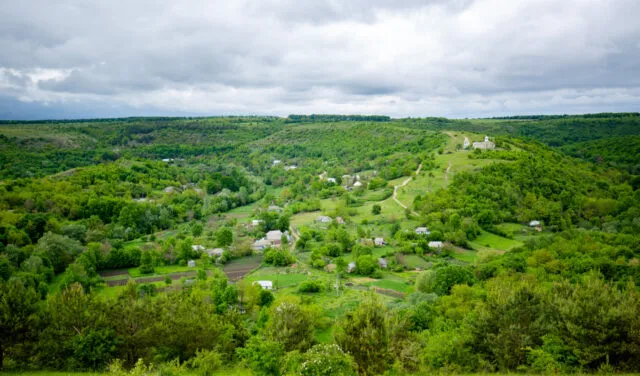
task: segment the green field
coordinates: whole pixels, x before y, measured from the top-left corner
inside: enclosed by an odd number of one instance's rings
[[[489,250],[508,251],[516,247],[522,246],[523,243],[515,240],[509,239],[484,231],[473,241],[469,242],[472,247],[476,250]]]

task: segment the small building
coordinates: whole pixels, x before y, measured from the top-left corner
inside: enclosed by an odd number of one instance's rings
[[[297,166],[295,165],[291,165],[289,166],[285,166],[284,169],[286,171],[297,169]]]
[[[269,206],[268,206],[267,210],[271,212],[278,212],[278,213],[282,211],[282,208],[276,205],[271,205]]]
[[[474,142],[473,144],[473,148],[476,149],[481,149],[486,150],[495,149],[495,143],[489,141],[489,137],[487,136],[486,135],[483,142]]]
[[[347,272],[349,273],[353,273],[355,271],[356,267],[356,263],[354,262],[350,262],[347,267]]]
[[[331,217],[327,216],[319,216],[316,220],[321,223],[330,223],[332,221]]]
[[[415,233],[419,235],[430,235],[430,232],[427,227],[418,227],[415,229]]]
[[[335,220],[336,222],[336,223],[340,224],[344,224],[345,222],[343,218],[339,216],[338,217],[337,216]]]
[[[537,227],[541,226],[541,222],[538,220],[532,220],[531,222],[530,220],[529,226],[532,227]]]
[[[337,183],[336,179],[332,177],[328,177],[327,180],[327,182],[335,184]]]
[[[444,243],[441,241],[431,241],[428,243],[428,247],[434,249],[441,249],[444,247]]]
[[[214,249],[210,249],[205,251],[205,253],[209,255],[210,257],[215,258],[222,256],[224,252],[224,249],[220,248],[216,248]]]
[[[374,240],[375,247],[376,246],[383,246],[387,244],[384,239],[385,238],[380,237],[376,237]]]
[[[279,230],[274,230],[267,232],[266,237],[265,237],[267,241],[269,241],[271,245],[281,245],[282,243],[282,239],[283,233]]]
[[[261,251],[267,248],[271,247],[272,243],[265,238],[263,238],[256,241],[252,244],[252,249],[256,250],[257,251]]]
[[[468,138],[466,137],[465,137],[463,145],[463,149],[468,149],[470,145],[470,142]]]
[[[251,221],[251,226],[253,227],[257,227],[264,223],[264,221],[259,219],[255,219]]]
[[[262,289],[267,290],[272,290],[273,288],[273,282],[269,280],[262,280],[258,281],[255,281],[253,284],[259,285]]]
[[[280,160],[275,159],[274,161],[273,159],[273,166],[279,165],[282,161]]]
[[[200,252],[205,250],[205,247],[201,245],[192,245],[192,250],[196,252]]]
[[[378,258],[378,263],[380,267],[381,268],[386,269],[388,265],[387,260],[383,258]]]
[[[353,185],[354,188],[359,188],[363,186],[363,185],[360,181],[356,181]]]
[[[196,263],[195,260],[189,260],[187,264],[189,265],[187,266],[191,268],[196,267]]]
[[[175,191],[176,189],[175,187],[171,186],[167,187],[163,190],[166,193],[171,193]]]

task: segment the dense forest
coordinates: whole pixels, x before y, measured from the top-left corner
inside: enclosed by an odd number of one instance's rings
[[[391,118],[385,116],[291,115],[287,118],[265,117],[87,119],[76,121],[6,122],[0,123],[0,368],[10,371],[89,371],[112,374],[401,375],[433,373],[508,372],[529,373],[640,372],[640,113],[528,116],[489,119]],[[487,135],[492,147],[475,147]]]

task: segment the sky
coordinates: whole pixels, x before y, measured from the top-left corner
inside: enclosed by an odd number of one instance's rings
[[[565,114],[626,111],[640,111],[640,0],[261,0],[19,0],[0,0],[0,119],[88,118],[93,117],[151,116],[273,115],[324,113],[339,114],[378,114],[399,117],[445,116],[454,118],[536,114]]]

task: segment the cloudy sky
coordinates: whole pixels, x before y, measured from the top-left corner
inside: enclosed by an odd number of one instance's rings
[[[154,115],[194,115],[324,113],[386,114],[394,117],[413,116],[479,117],[500,115],[640,110],[640,0],[254,0],[19,0],[0,0],[0,118],[25,119]]]

